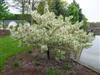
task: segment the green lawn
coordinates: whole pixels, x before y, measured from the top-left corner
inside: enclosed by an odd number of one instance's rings
[[[3,67],[6,60],[10,57],[17,54],[17,53],[27,50],[29,50],[29,48],[24,47],[20,47],[18,46],[19,42],[17,41],[16,41],[9,36],[4,36],[6,37],[0,37],[0,68],[2,68]]]

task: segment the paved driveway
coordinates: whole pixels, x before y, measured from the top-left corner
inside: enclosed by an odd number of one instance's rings
[[[86,49],[84,49],[81,55],[80,60],[80,61],[84,63],[97,69],[100,70],[100,36],[95,36],[95,38],[93,42],[93,44],[90,48]]]

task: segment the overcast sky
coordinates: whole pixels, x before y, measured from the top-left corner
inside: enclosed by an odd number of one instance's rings
[[[88,19],[89,22],[100,22],[100,0],[76,0],[77,2],[77,4],[78,2],[82,10],[83,14],[85,14],[85,15]],[[15,13],[19,13],[19,10],[13,8],[9,8],[11,12]],[[13,4],[12,0],[6,0],[8,1],[12,4]],[[70,3],[74,0],[67,0],[68,2],[69,3]]]

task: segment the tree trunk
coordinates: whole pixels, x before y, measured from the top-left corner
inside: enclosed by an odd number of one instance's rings
[[[49,61],[50,59],[50,50],[47,51],[47,57]]]
[[[25,12],[25,0],[22,0],[22,13],[24,16]]]
[[[77,55],[77,56],[76,60],[80,60],[80,55],[81,57],[82,50],[81,49]]]
[[[31,2],[31,1],[29,0],[28,2],[30,6]]]
[[[35,3],[34,0],[32,0],[32,11],[36,9],[34,7]]]
[[[5,28],[4,19],[3,22],[3,31]]]
[[[48,47],[47,53],[47,57],[49,61],[51,59],[50,54],[50,47]]]

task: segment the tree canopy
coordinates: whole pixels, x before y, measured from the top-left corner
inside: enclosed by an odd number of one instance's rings
[[[16,39],[21,41],[21,43],[28,46],[37,47],[44,52],[47,52],[48,58],[50,58],[50,54],[49,54],[52,49],[54,53],[55,53],[59,52],[64,54],[64,53],[69,52],[67,51],[73,52],[78,55],[80,55],[81,52],[83,48],[86,48],[90,46],[91,44],[92,38],[92,34],[88,34],[82,29],[80,29],[80,25],[81,27],[83,23],[81,22],[76,22],[73,26],[70,21],[71,18],[66,16],[64,21],[62,16],[58,16],[58,18],[56,18],[56,16],[53,12],[49,12],[47,3],[45,6],[44,13],[43,15],[39,14],[37,11],[33,11],[32,15],[33,21],[34,19],[34,23],[33,25],[29,25],[25,24],[26,25],[21,25],[17,26],[17,30],[16,27],[12,28],[11,31],[12,37]]]
[[[57,16],[61,15],[65,16],[65,8],[64,8],[66,4],[67,3],[65,3],[60,0],[47,0],[43,1],[41,0],[37,10],[39,10],[37,11],[41,14],[43,14],[45,3],[45,1],[47,1],[49,6],[49,11],[54,12]]]
[[[11,14],[8,9],[8,7],[4,1],[5,0],[1,0],[3,1],[0,1],[0,19],[4,19],[8,18]]]
[[[79,22],[83,21],[84,22],[81,28],[84,28],[82,29],[87,30],[87,26],[88,26],[87,22],[87,18],[85,16],[82,12],[82,10],[79,5],[75,0],[73,0],[73,2],[68,6],[67,11],[67,13],[66,11],[68,18],[70,16],[74,17],[71,19],[71,23],[73,24],[77,22],[78,21]]]

